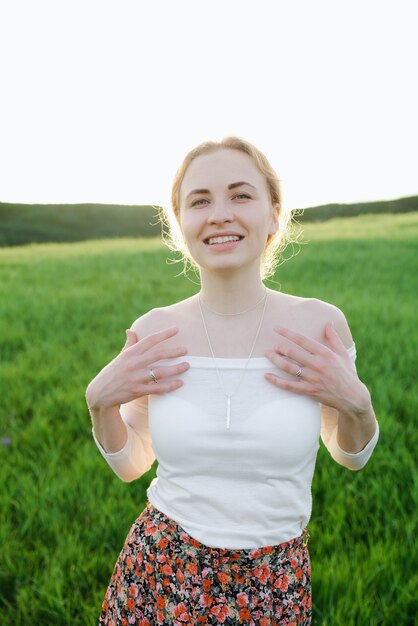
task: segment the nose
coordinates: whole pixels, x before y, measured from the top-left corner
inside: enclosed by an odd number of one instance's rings
[[[208,223],[212,223],[228,221],[232,221],[234,218],[233,207],[230,206],[229,203],[222,200],[218,200],[220,201],[213,202],[211,210],[208,219]]]

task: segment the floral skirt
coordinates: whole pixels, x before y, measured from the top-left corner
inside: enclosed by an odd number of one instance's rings
[[[154,625],[191,626],[197,624],[218,625],[279,626],[311,625],[312,616],[311,574],[310,557],[307,546],[310,535],[305,527],[301,536],[280,544],[258,548],[230,549],[208,547],[189,535],[181,526],[156,508],[147,500],[146,507],[132,526],[117,560],[102,606],[99,626],[150,626]]]

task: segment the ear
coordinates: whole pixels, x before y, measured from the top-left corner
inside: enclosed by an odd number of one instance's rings
[[[272,213],[270,226],[269,230],[269,234],[274,235],[277,231],[279,227],[279,206],[280,205],[276,204],[272,206]]]

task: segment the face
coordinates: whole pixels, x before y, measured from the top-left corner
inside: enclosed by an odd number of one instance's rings
[[[234,268],[260,259],[265,247],[268,235],[276,232],[278,224],[277,208],[272,206],[265,178],[259,171],[250,156],[240,151],[231,149],[220,149],[210,154],[202,155],[193,160],[186,172],[180,190],[180,224],[185,241],[191,255],[199,266],[209,268]],[[240,236],[240,241],[222,244],[208,244],[207,239],[215,233],[233,232]]]

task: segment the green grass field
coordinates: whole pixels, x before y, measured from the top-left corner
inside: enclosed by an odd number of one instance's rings
[[[0,249],[0,481],[0,622],[2,626],[90,626],[97,624],[101,603],[116,559],[130,527],[145,505],[147,487],[155,474],[155,464],[147,474],[129,485],[120,481],[102,459],[92,439],[90,419],[84,397],[87,383],[120,351],[125,342],[125,328],[147,310],[183,299],[199,291],[196,275],[178,276],[182,265],[166,263],[174,255],[156,239],[113,239],[90,242],[33,245]],[[365,469],[355,473],[335,463],[321,442],[313,485],[313,510],[310,522],[314,623],[321,626],[403,626],[417,624],[417,474],[413,456],[417,449],[418,398],[416,381],[417,325],[416,321],[418,213],[368,215],[303,225],[305,244],[286,250],[285,257],[295,256],[278,267],[274,279],[265,281],[269,287],[305,297],[316,297],[341,307],[347,317],[357,348],[357,372],[371,392],[380,428],[380,440]]]

